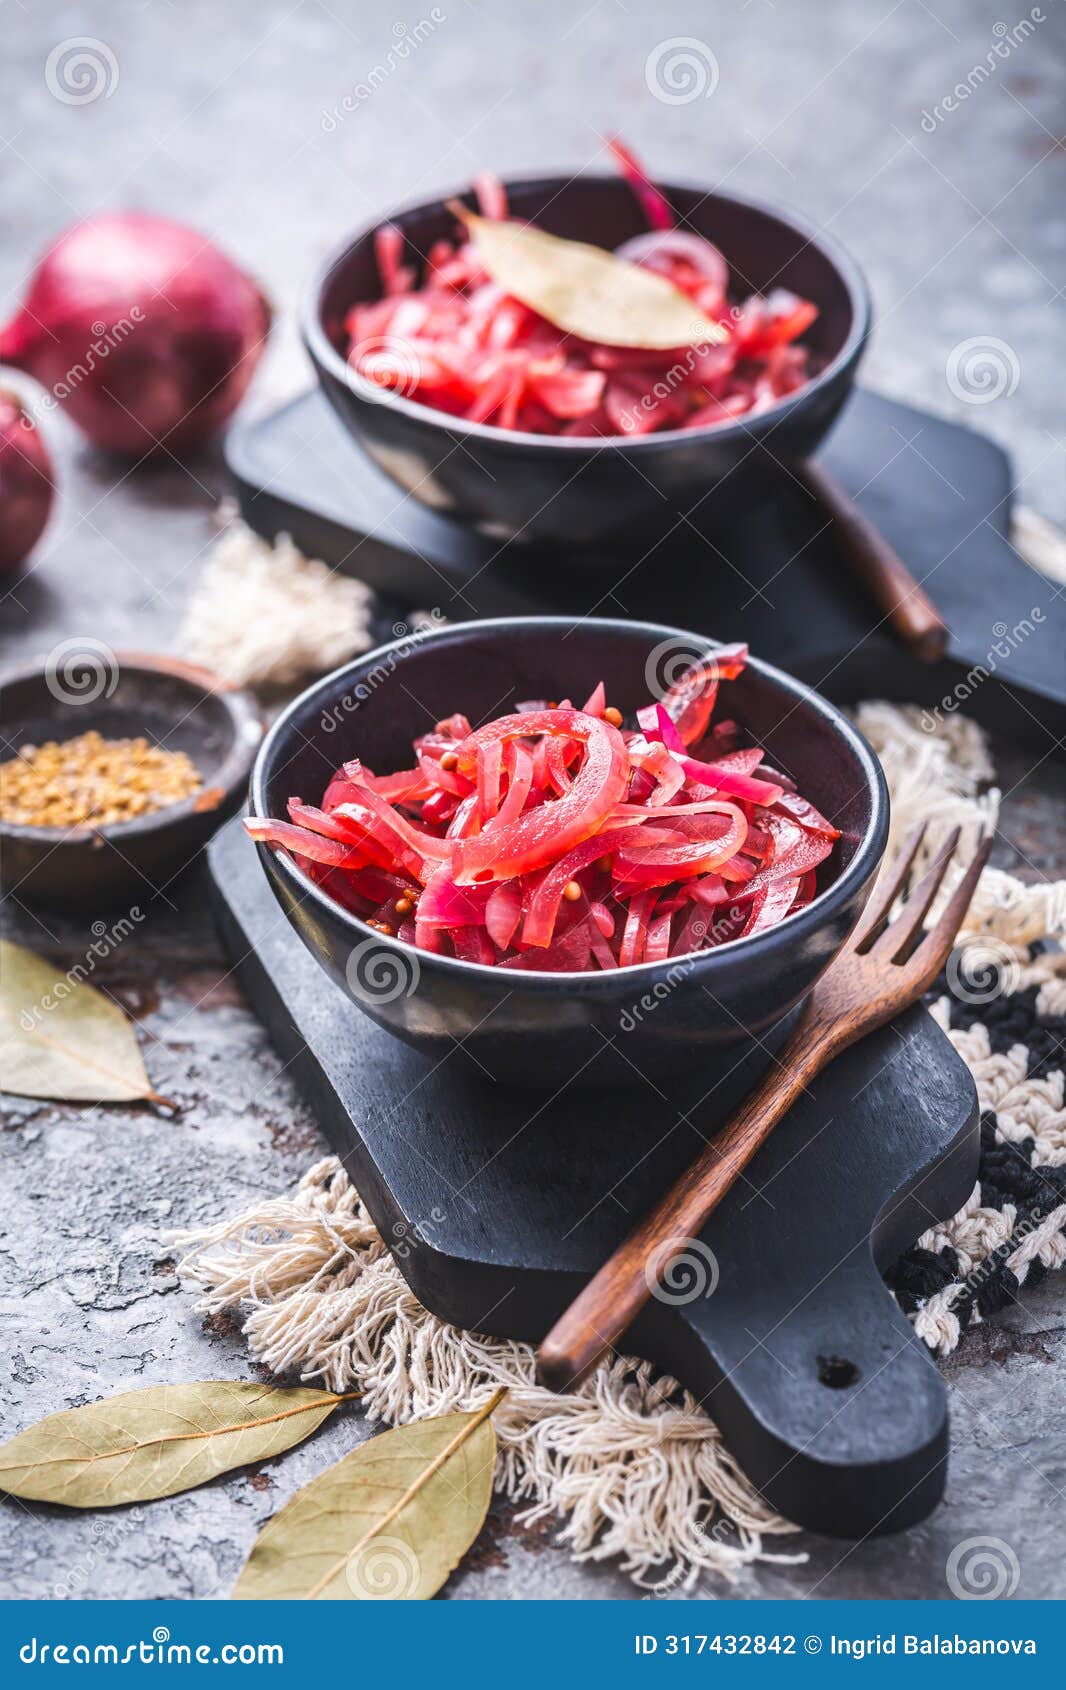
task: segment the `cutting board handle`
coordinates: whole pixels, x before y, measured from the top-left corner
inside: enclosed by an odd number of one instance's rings
[[[864,1244],[816,1280],[780,1274],[776,1285],[724,1287],[681,1311],[692,1338],[706,1350],[705,1373],[718,1379],[700,1399],[754,1484],[786,1518],[801,1519],[807,1528],[849,1538],[897,1530],[925,1518],[943,1493],[948,1442],[947,1400],[943,1381],[926,1348],[891,1297]]]

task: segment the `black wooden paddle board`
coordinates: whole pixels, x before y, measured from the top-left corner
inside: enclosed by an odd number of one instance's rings
[[[848,1537],[897,1529],[925,1518],[943,1492],[948,1437],[946,1396],[940,1374],[882,1282],[881,1272],[931,1224],[954,1213],[972,1191],[978,1160],[978,1110],[970,1073],[924,1008],[916,1008],[842,1057],[812,1084],[700,1236],[682,1251],[666,1298],[653,1301],[622,1341],[625,1353],[648,1358],[685,1384],[705,1405],[748,1475],[777,1510],[809,1529]],[[239,978],[420,1301],[443,1320],[488,1334],[537,1342],[632,1225],[726,1119],[768,1061],[773,1039],[734,1067],[728,1061],[671,1092],[635,1071],[626,1089],[602,1091],[529,1091],[488,1083],[461,1051],[440,1063],[422,1057],[373,1024],[302,948],[269,888],[254,849],[236,820],[216,835],[208,854],[218,920]]]
[[[703,508],[680,517],[668,538],[631,556],[536,551],[483,538],[402,494],[361,452],[316,390],[253,422],[238,419],[227,439],[227,459],[244,517],[255,530],[268,536],[287,531],[304,551],[365,580],[389,600],[389,621],[414,605],[454,619],[543,612],[627,616],[682,625],[721,639],[746,639],[752,650],[844,703],[875,696],[934,707],[962,708],[988,725],[1047,750],[1066,730],[1066,592],[1024,562],[1008,541],[1012,487],[1009,460],[999,447],[976,432],[869,392],[857,389],[824,448],[824,460],[867,515],[882,530],[932,597],[950,629],[949,657],[939,665],[923,665],[902,646],[839,554],[829,520],[792,479],[782,476],[763,499],[728,528],[710,526]]]

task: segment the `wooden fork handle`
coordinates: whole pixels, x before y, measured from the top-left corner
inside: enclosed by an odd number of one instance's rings
[[[713,1263],[692,1247],[705,1223],[789,1108],[831,1055],[822,1029],[808,1027],[804,1016],[765,1076],[730,1121],[623,1242],[554,1325],[538,1349],[537,1370],[541,1384],[560,1392],[579,1384],[623,1334],[665,1278],[669,1287],[671,1270],[713,1273]]]
[[[923,662],[935,662],[944,655],[948,637],[947,627],[935,605],[882,533],[871,523],[828,469],[823,464],[807,459],[798,467],[797,475],[805,487],[832,518],[837,537],[854,570],[882,610],[893,629]]]

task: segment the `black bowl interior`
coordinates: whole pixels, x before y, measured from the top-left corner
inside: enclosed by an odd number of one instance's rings
[[[666,187],[665,192],[682,226],[718,244],[731,268],[731,296],[737,299],[777,287],[787,288],[817,303],[820,314],[803,339],[819,365],[825,367],[845,351],[862,328],[856,302],[863,297],[863,284],[852,263],[837,245],[800,222],[761,205],[690,187]],[[509,205],[515,216],[535,223],[551,233],[612,249],[647,229],[630,188],[615,177],[584,177],[527,180],[508,184]],[[345,348],[344,316],[353,303],[379,297],[380,285],[374,250],[373,228],[355,239],[328,271],[319,294],[319,319],[333,348],[343,355]],[[454,237],[456,220],[442,199],[397,212],[390,219],[405,235],[412,260],[420,264],[435,239]],[[455,196],[474,206],[472,194]]]
[[[648,680],[675,675],[712,644],[692,634],[640,624],[543,618],[458,625],[405,645],[384,649],[307,692],[266,741],[252,777],[253,808],[259,813],[284,818],[290,795],[317,804],[332,773],[345,760],[357,756],[377,774],[412,766],[411,741],[444,717],[460,710],[476,723],[506,713],[526,699],[571,697],[579,705],[602,678],[610,702],[629,716],[653,695]],[[755,660],[735,682],[723,682],[715,718],[733,717],[766,752],[771,764],[792,776],[805,796],[841,829],[841,840],[826,865],[820,891],[848,865],[871,826],[875,802],[866,750],[840,714],[817,694]]]

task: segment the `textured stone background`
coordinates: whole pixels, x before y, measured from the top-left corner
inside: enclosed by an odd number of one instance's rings
[[[618,127],[656,169],[790,202],[853,246],[870,272],[879,322],[864,379],[992,433],[1013,451],[1022,496],[1062,520],[1061,376],[1049,351],[1063,280],[1062,5],[1045,0],[1046,23],[929,134],[921,120],[991,50],[999,17],[996,0],[792,0],[792,4],[536,4],[444,0],[444,20],[333,129],[322,120],[431,8],[232,0],[34,6],[0,0],[0,309],[13,305],[32,255],[65,223],[100,206],[135,205],[184,217],[218,236],[263,278],[284,316],[252,402],[263,405],[307,381],[290,314],[312,265],[345,227],[465,179],[486,164],[502,173],[601,165],[601,134]],[[195,1317],[159,1238],[166,1227],[215,1217],[294,1180],[321,1147],[314,1125],[224,971],[195,872],[175,885],[107,964],[101,980],[136,1018],[155,1086],[182,1104],[173,1123],[145,1109],[76,1110],[4,1098],[0,1391],[4,1427],[13,1430],[57,1407],[151,1382],[248,1373],[240,1337]],[[1054,1278],[1006,1317],[975,1333],[947,1366],[955,1439],[947,1501],[922,1528],[860,1547],[802,1538],[807,1565],[750,1572],[736,1595],[939,1597],[949,1550],[962,1538],[991,1531],[1014,1545],[1022,1564],[1018,1597],[1066,1595],[1060,1552],[1066,1453],[1062,1287]],[[59,638],[89,632],[115,645],[168,646],[210,530],[207,516],[224,479],[216,459],[122,472],[53,418],[49,427],[63,476],[60,510],[33,571],[0,606],[3,659],[43,657]],[[282,1460],[173,1500],[95,1520],[7,1502],[0,1507],[0,1585],[7,1595],[224,1596],[261,1522],[303,1481],[367,1433],[354,1409]],[[632,1588],[615,1568],[574,1568],[545,1528],[529,1534],[499,1507],[448,1596],[627,1597]],[[1008,799],[1001,859],[1028,874],[1063,873],[1062,810],[1048,766],[1003,745],[996,749]],[[44,83],[51,47],[77,34],[105,40],[120,67],[112,97],[79,108],[57,102]],[[671,106],[649,92],[644,66],[662,41],[699,37],[716,55],[721,75],[713,97]],[[978,408],[952,398],[945,360],[962,339],[999,337],[1018,361],[1017,391]],[[84,952],[89,924],[8,909],[7,931],[66,968]]]

